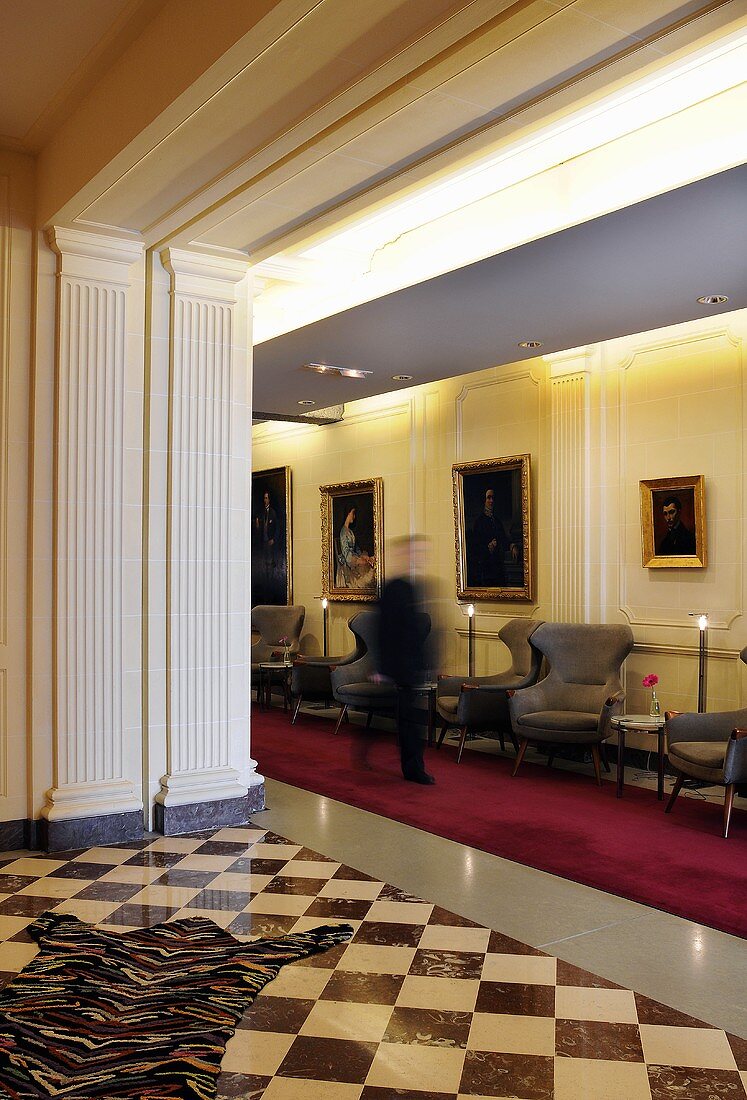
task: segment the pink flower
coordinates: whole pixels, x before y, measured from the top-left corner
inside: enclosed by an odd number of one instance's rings
[[[654,674],[649,674],[645,676],[642,682],[642,686],[647,688],[651,688],[655,687],[659,683],[659,679],[658,675]]]
[[[289,642],[289,638],[287,636],[283,636],[278,639],[278,643],[283,645],[286,646],[290,644]]]

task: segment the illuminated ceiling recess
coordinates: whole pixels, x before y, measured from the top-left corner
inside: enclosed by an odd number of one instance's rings
[[[726,30],[647,65],[635,80],[624,78],[568,107],[505,134],[485,134],[480,155],[472,151],[463,164],[443,166],[435,154],[427,181],[404,186],[389,199],[372,195],[369,208],[352,214],[341,209],[336,225],[321,229],[313,222],[300,240],[255,266],[259,284],[254,304],[254,335],[257,344],[351,307],[641,201],[743,163],[747,158],[747,17],[741,17]]]

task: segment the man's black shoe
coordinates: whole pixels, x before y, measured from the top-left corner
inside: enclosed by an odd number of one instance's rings
[[[408,781],[415,782],[424,785],[431,785],[435,784],[435,777],[424,771],[410,775],[406,775],[404,778]]]

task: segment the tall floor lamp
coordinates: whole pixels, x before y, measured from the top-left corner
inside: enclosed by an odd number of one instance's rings
[[[698,663],[698,713],[706,712],[707,694],[707,668],[708,646],[708,629],[709,621],[707,613],[699,612],[689,612],[690,616],[696,619],[699,632]]]
[[[474,605],[470,604],[467,609],[468,619],[468,675],[470,678],[474,677]]]
[[[328,599],[325,595],[321,601],[323,613],[323,654],[326,658],[328,654]]]
[[[707,645],[708,615],[704,613],[698,616],[699,638],[698,692],[698,713],[704,713],[706,709],[707,689]]]

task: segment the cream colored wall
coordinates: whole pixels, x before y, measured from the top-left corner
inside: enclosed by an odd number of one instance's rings
[[[535,558],[534,604],[478,603],[476,617],[476,672],[496,671],[506,660],[494,635],[512,615],[630,623],[637,643],[626,667],[629,712],[648,707],[640,681],[647,672],[659,673],[664,707],[693,709],[697,693],[697,631],[688,612],[704,610],[711,614],[708,707],[712,710],[741,706],[746,671],[737,654],[747,642],[744,608],[745,551],[744,546],[744,342],[747,335],[747,310],[732,314],[613,341],[558,356],[495,367],[471,375],[347,405],[344,422],[328,427],[262,424],[253,431],[253,468],[290,465],[293,477],[294,599],[307,607],[303,650],[321,651],[320,484],[374,476],[383,477],[385,540],[416,529],[430,536],[435,587],[434,621],[440,634],[442,668],[467,671],[466,609],[456,601],[451,465],[455,462],[531,453]],[[709,563],[704,570],[645,570],[641,564],[638,479],[701,473],[705,475]],[[358,605],[331,603],[330,649],[339,653],[350,646],[345,624]],[[569,380],[573,383],[577,433],[564,431],[557,386]],[[578,522],[578,538],[563,538],[568,522]],[[574,483],[561,480],[571,458]],[[564,592],[568,576],[578,578],[574,589]]]
[[[26,728],[26,543],[29,428],[29,384],[33,242],[34,173],[31,159],[0,149],[0,820],[19,820],[26,817],[27,793]]]

